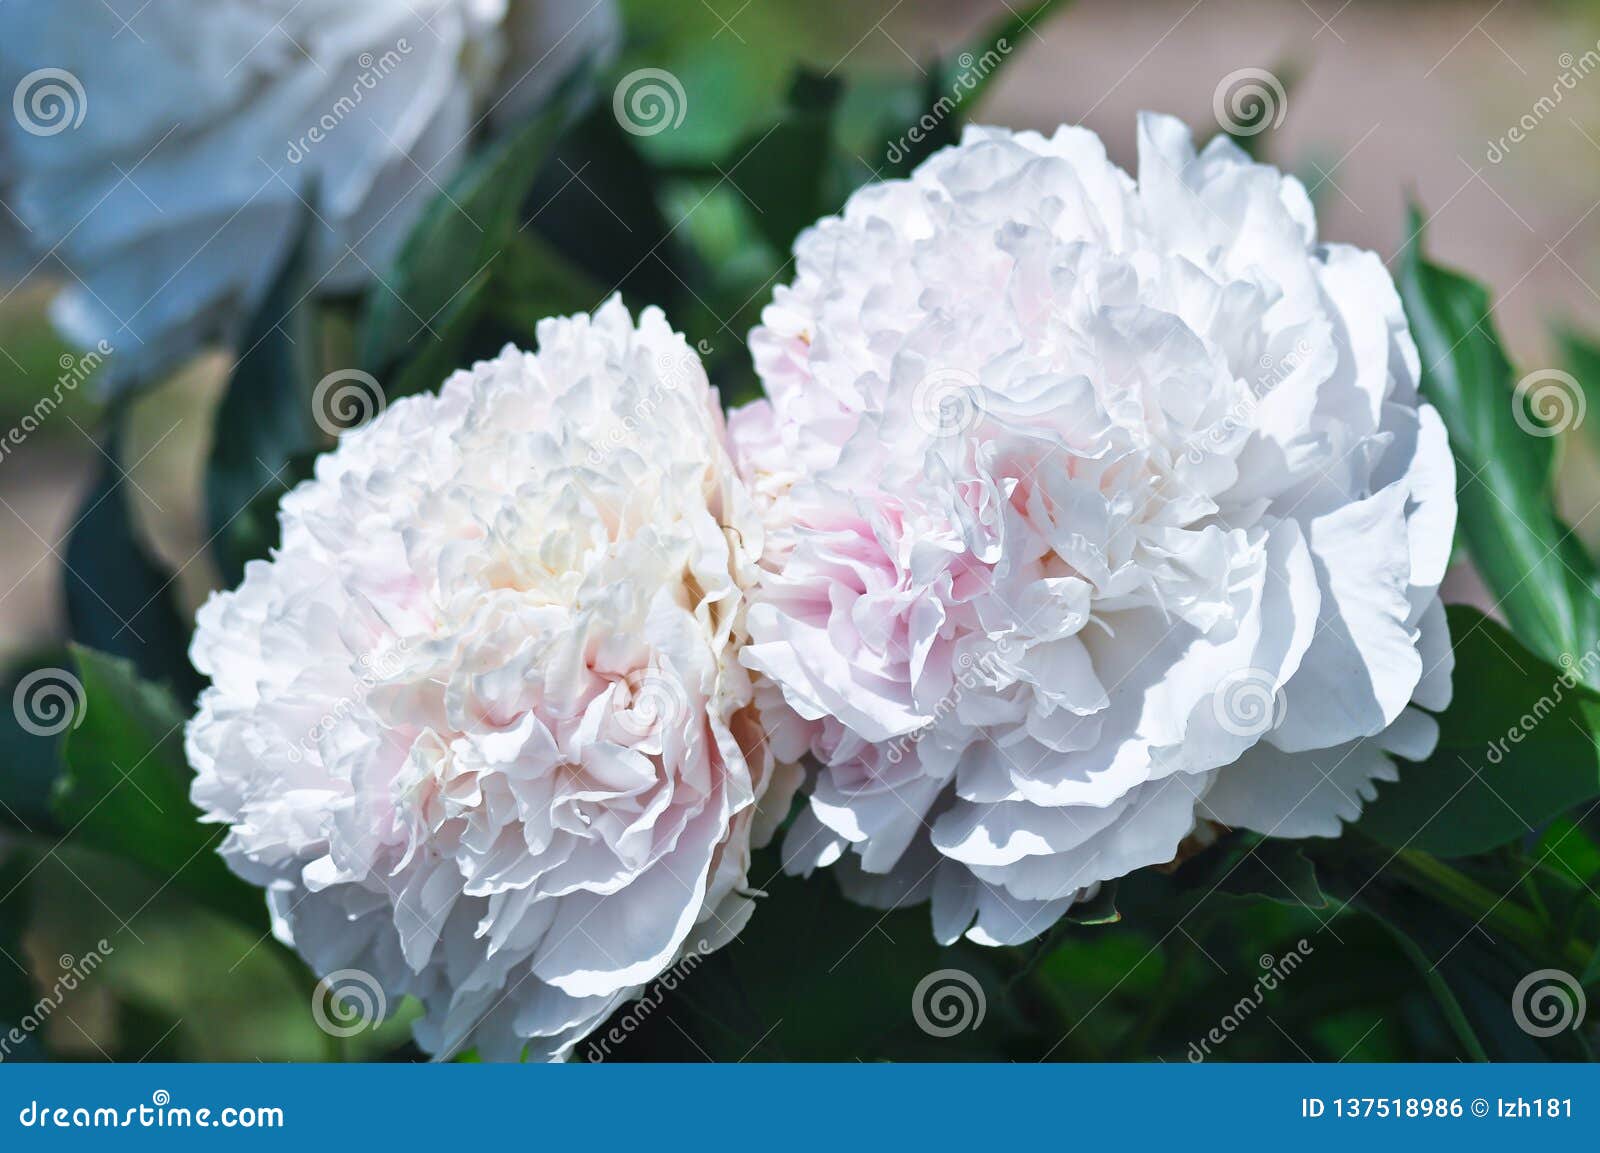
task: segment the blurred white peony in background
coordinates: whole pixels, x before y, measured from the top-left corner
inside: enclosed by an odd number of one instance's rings
[[[66,338],[83,347],[107,340],[118,353],[108,365],[112,382],[162,373],[212,339],[229,339],[270,283],[303,219],[312,214],[313,273],[322,292],[348,291],[381,276],[420,210],[463,163],[489,117],[506,120],[547,92],[586,53],[611,47],[620,33],[614,0],[102,0],[11,0],[0,9],[0,73],[14,113],[0,120],[0,198],[4,203],[11,272],[60,278],[52,315]]]
[[[283,547],[202,608],[191,656],[212,681],[187,732],[195,805],[230,828],[220,850],[237,874],[266,888],[275,931],[320,973],[369,972],[390,1000],[414,994],[427,1010],[415,1033],[423,1048],[447,1058],[473,1046],[487,1059],[557,1057],[678,958],[725,944],[751,915],[750,850],[787,811],[796,775],[774,765],[749,675],[736,659],[764,535],[752,501],[727,456],[723,418],[698,357],[653,308],[635,326],[617,297],[594,315],[541,322],[537,355],[512,350],[449,378],[439,395],[401,399],[317,462],[316,476],[282,501]],[[758,805],[769,792],[774,813],[758,827]]]
[[[801,724],[774,728],[780,757],[808,749],[821,764],[808,808],[785,839],[786,863],[797,871],[837,862],[847,892],[884,907],[930,898],[937,938],[1013,944],[1041,933],[1097,883],[1174,859],[1183,841],[1220,823],[1287,837],[1336,834],[1396,771],[1388,753],[1420,759],[1437,741],[1433,711],[1448,703],[1452,661],[1438,590],[1456,523],[1454,468],[1439,415],[1417,397],[1418,357],[1391,279],[1375,254],[1318,242],[1306,190],[1220,137],[1198,155],[1181,123],[1149,115],[1140,120],[1138,182],[1111,164],[1093,132],[1063,127],[1053,137],[976,128],[904,179],[868,186],[797,241],[794,283],[778,290],[750,344],[769,397],[732,418],[737,456],[769,513],[769,543],[744,662],[776,683]]]

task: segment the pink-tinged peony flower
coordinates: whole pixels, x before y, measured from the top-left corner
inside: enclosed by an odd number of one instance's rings
[[[1452,662],[1438,590],[1456,521],[1453,465],[1439,416],[1417,397],[1418,358],[1390,277],[1375,254],[1319,242],[1305,189],[1219,138],[1198,155],[1178,121],[1141,118],[1137,183],[1110,163],[1094,133],[1063,127],[1053,137],[976,128],[904,179],[866,187],[797,242],[795,283],[778,290],[750,344],[770,399],[735,415],[736,453],[769,517],[769,544],[744,662],[780,686],[820,767],[808,808],[784,844],[792,869],[839,862],[847,889],[872,904],[931,900],[936,936],[1008,944],[1039,934],[1096,884],[1174,858],[1183,839],[1213,822],[1283,836],[1335,835],[1397,770],[1387,754],[1421,758],[1437,741],[1430,710],[1448,703]]]
[[[653,308],[635,324],[617,298],[594,315],[542,322],[537,355],[511,349],[447,380],[439,395],[402,399],[318,462],[316,476],[282,501],[283,547],[202,609],[191,656],[213,680],[187,733],[195,804],[229,829],[220,851],[237,874],[266,888],[275,931],[318,970],[365,969],[391,998],[410,993],[425,1005],[417,1041],[440,1056],[474,1046],[488,1058],[557,1057],[679,956],[720,946],[742,926],[752,907],[746,876],[759,803],[776,773],[748,674],[736,659],[764,532],[726,451],[723,419],[698,358]]]

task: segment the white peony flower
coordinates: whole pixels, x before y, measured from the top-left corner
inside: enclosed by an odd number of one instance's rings
[[[653,308],[634,326],[618,298],[594,316],[542,322],[537,355],[514,350],[451,377],[438,395],[399,400],[369,426],[349,434],[282,503],[283,544],[270,562],[252,562],[239,589],[213,597],[201,611],[191,657],[213,680],[187,733],[195,802],[210,820],[231,826],[220,850],[236,873],[266,888],[275,930],[321,973],[355,968],[372,974],[390,997],[411,993],[426,1006],[417,1040],[442,1056],[474,1045],[488,1058],[557,1057],[679,956],[721,946],[751,914],[747,875],[758,804],[775,774],[749,676],[736,659],[764,531],[726,453],[723,419],[698,358]]]
[[[730,422],[743,468],[770,511],[769,547],[744,662],[776,683],[805,728],[780,740],[807,745],[821,766],[809,806],[785,842],[792,869],[842,861],[847,889],[872,904],[931,899],[936,936],[1008,944],[1038,935],[1097,883],[1175,858],[1181,841],[1213,822],[1288,837],[1336,834],[1396,771],[1387,754],[1422,758],[1437,741],[1430,710],[1448,703],[1452,660],[1438,589],[1455,524],[1454,469],[1439,416],[1417,397],[1418,359],[1391,279],[1375,254],[1319,242],[1305,189],[1219,138],[1198,155],[1178,121],[1141,118],[1137,183],[1110,163],[1094,133],[1063,127],[1053,137],[976,128],[904,179],[866,187],[797,242],[795,283],[778,291],[750,342],[769,397]]]
[[[229,337],[265,292],[307,212],[313,212],[314,275],[321,291],[351,290],[382,274],[417,215],[468,156],[470,137],[487,115],[520,108],[557,82],[576,60],[618,33],[614,0],[161,0],[10,0],[0,11],[0,73],[15,113],[0,120],[0,196],[30,252],[24,270],[59,262],[65,284],[53,316],[66,338],[88,347],[106,339],[117,351],[115,372],[160,372],[216,336]]]

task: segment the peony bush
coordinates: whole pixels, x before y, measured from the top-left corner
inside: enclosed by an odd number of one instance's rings
[[[49,293],[64,376],[29,414],[31,435],[86,381],[101,401],[96,475],[60,552],[71,647],[11,669],[14,727],[0,731],[0,950],[25,959],[72,957],[80,912],[118,975],[80,1031],[107,1055],[468,1060],[1560,1059],[1590,1054],[1583,999],[1595,987],[1600,847],[1600,575],[1552,496],[1556,447],[1584,415],[1577,375],[1512,369],[1484,288],[1428,259],[1421,211],[1392,259],[1319,233],[1316,197],[1277,138],[1282,82],[1249,67],[1244,98],[1215,97],[1216,126],[1150,113],[1096,136],[1067,108],[1043,132],[972,124],[972,109],[1050,4],[1028,8],[910,78],[799,70],[786,91],[743,92],[725,57],[762,16],[731,14],[699,50],[680,54],[660,27],[625,37],[618,6],[535,0],[154,5],[110,51],[90,52],[78,33],[122,14],[11,0],[0,59],[24,80],[0,137],[0,258],[70,271]],[[138,503],[152,413],[206,430],[199,522],[153,551]],[[160,385],[206,350],[227,366],[214,405]],[[67,859],[117,925],[45,880]],[[1450,568],[1480,580],[1488,613],[1440,598]],[[1229,1013],[1266,989],[1275,1032]],[[58,1044],[0,1030],[2,1058]],[[1573,374],[1600,365],[1600,352],[1569,333]],[[0,1027],[31,1011],[0,981]]]

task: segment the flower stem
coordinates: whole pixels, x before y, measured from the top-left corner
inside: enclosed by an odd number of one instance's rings
[[[1548,954],[1552,947],[1549,931],[1540,918],[1521,905],[1501,896],[1433,856],[1417,850],[1402,849],[1391,863],[1421,891],[1512,940],[1532,957]],[[1593,946],[1573,939],[1559,945],[1560,958],[1581,972],[1593,954]]]

